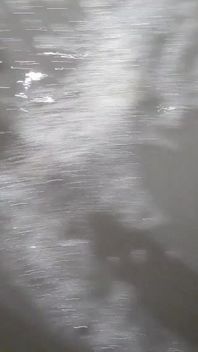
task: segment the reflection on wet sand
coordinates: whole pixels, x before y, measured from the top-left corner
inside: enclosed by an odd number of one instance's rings
[[[142,230],[125,228],[119,221],[115,215],[104,213],[96,213],[91,216],[91,223],[94,230],[95,250],[96,254],[101,261],[111,265],[114,272],[120,279],[126,281],[135,286],[140,303],[151,315],[172,332],[177,334],[187,341],[193,346],[198,346],[198,336],[197,332],[198,320],[197,300],[198,294],[198,277],[196,273],[188,267],[177,257],[167,253],[161,248],[159,244],[152,240],[148,233]],[[108,258],[117,258],[116,265],[113,261],[109,261]]]

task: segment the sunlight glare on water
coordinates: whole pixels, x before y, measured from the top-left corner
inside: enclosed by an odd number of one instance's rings
[[[72,336],[76,344],[79,336],[95,351],[133,352],[197,352],[197,252],[198,248],[197,219],[198,160],[197,155],[198,108],[197,101],[198,74],[197,57],[197,2],[181,0],[138,1],[122,0],[2,0],[0,11],[0,127],[1,237],[0,242],[7,272],[11,273],[24,290],[28,289],[34,308],[38,305],[50,328],[64,340],[68,352],[68,335]],[[25,314],[29,311],[20,302],[18,311]],[[0,345],[5,336],[0,329]],[[46,338],[50,350],[57,351]],[[0,300],[0,314],[4,308]],[[72,351],[80,351],[76,346]]]

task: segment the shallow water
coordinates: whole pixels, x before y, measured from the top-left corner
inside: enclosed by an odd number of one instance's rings
[[[197,345],[196,328],[198,320],[196,301],[198,287],[197,264],[198,239],[197,232],[197,96],[197,6],[196,1],[178,1],[160,0],[154,5],[152,1],[56,0],[2,0],[0,12],[0,138],[1,235],[2,263],[2,316],[9,316],[10,325],[1,331],[2,346],[7,344],[6,333],[15,335],[19,351],[26,351],[35,340],[34,351],[43,349],[40,336],[48,343],[46,350],[72,349],[68,338],[75,341],[78,337],[93,350],[151,352],[188,352],[195,351]],[[24,311],[21,293],[6,296],[13,284],[22,288],[30,297],[35,336],[27,335],[27,342],[21,337],[31,319]],[[15,308],[8,309],[12,298],[17,302],[16,320],[21,319],[21,334],[15,329]],[[51,344],[51,330],[61,346]],[[11,275],[10,284],[3,278]],[[39,314],[47,321],[41,324]]]

